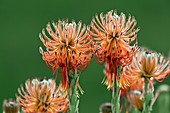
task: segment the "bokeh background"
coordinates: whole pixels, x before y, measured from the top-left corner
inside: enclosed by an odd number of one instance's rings
[[[51,22],[52,20],[56,21],[63,18],[75,19],[77,23],[81,19],[85,25],[90,23],[91,19],[96,13],[107,12],[113,9],[117,9],[118,13],[123,12],[128,16],[129,14],[133,15],[136,19],[141,29],[138,33],[138,37],[139,45],[153,49],[162,53],[167,56],[170,51],[170,0],[0,0],[0,105],[2,106],[3,99],[10,98],[14,98],[18,88],[22,84],[29,78],[40,77],[44,77],[49,78],[54,77],[53,73],[48,69],[43,61],[39,52],[39,47],[42,46],[41,42],[38,35],[48,22]],[[93,60],[87,69],[83,73],[80,78],[80,83],[85,92],[84,95],[81,95],[80,109],[80,113],[98,113],[99,107],[102,103],[110,101],[111,95],[104,85],[100,84],[103,78],[103,65],[99,65]],[[164,83],[170,84],[170,79],[168,78]],[[2,111],[2,107],[0,107],[0,112]],[[153,112],[156,113],[156,110]]]

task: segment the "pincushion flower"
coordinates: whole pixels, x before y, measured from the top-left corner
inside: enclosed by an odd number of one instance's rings
[[[126,66],[123,70],[123,74],[124,78],[128,81],[134,81],[134,82],[140,79],[146,79],[153,87],[153,80],[158,80],[156,81],[162,82],[170,73],[170,60],[166,59],[164,56],[159,53],[157,53],[153,51],[147,50],[142,48],[141,50],[136,53],[134,58],[133,59],[132,63],[128,66]]]
[[[45,80],[32,79],[34,80],[27,80],[25,84],[26,89],[24,92],[24,88],[22,85],[18,90],[19,96],[17,96],[17,99],[19,104],[24,112],[25,113],[56,113],[63,112],[67,111],[68,107],[68,101],[67,96],[63,91],[62,87],[60,86],[56,87],[56,85],[55,80],[51,79],[47,80],[43,79]]]
[[[99,63],[102,63],[108,60],[108,59],[112,61],[112,60],[117,59],[119,59],[119,62],[123,65],[127,65],[131,60],[133,56],[135,51],[137,50],[137,45],[136,47],[137,41],[137,33],[139,30],[139,28],[135,29],[134,29],[137,23],[134,17],[129,16],[127,22],[125,14],[121,13],[119,17],[119,15],[117,15],[116,9],[113,14],[113,11],[110,11],[105,15],[104,16],[102,12],[100,15],[100,19],[97,14],[94,18],[93,16],[93,18],[89,29],[90,33],[93,37],[96,44],[96,53],[95,55],[98,59]],[[132,46],[131,47],[130,43],[133,42],[136,41],[136,43]],[[90,30],[91,28],[91,32]]]
[[[106,83],[108,84],[108,88],[110,88],[112,85],[113,80],[116,79],[117,74],[118,70],[118,66],[122,66],[123,67],[130,64],[135,53],[138,49],[137,44],[137,33],[139,30],[139,28],[135,29],[136,23],[137,25],[135,18],[130,16],[129,16],[127,21],[126,18],[125,14],[121,13],[119,17],[119,14],[118,16],[116,11],[110,11],[105,15],[104,16],[102,12],[98,18],[98,14],[94,17],[93,18],[91,24],[89,28],[89,31],[92,36],[95,43],[95,46],[96,50],[94,55],[98,60],[99,63],[104,63],[106,60],[106,70],[105,72],[107,73],[105,79],[106,77]],[[135,42],[135,44],[131,46],[131,42]]]
[[[91,60],[92,56],[93,48],[92,42],[93,43],[89,34],[87,33],[85,24],[83,26],[81,20],[77,25],[73,20],[71,24],[70,22],[69,24],[67,20],[60,21],[60,20],[56,23],[52,22],[53,27],[52,29],[50,23],[48,23],[46,29],[48,33],[48,37],[46,34],[44,29],[42,30],[42,34],[40,34],[40,38],[42,42],[46,48],[46,51],[43,51],[41,47],[40,50],[41,55],[42,53],[43,58],[47,65],[48,66],[57,74],[58,73],[58,69],[61,68],[62,78],[62,82],[64,89],[67,89],[69,85],[68,83],[69,79],[68,81],[69,72],[73,70],[75,70],[74,74],[75,73],[79,70],[85,70]]]

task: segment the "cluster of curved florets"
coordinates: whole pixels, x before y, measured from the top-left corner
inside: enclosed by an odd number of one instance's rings
[[[104,72],[105,76],[104,78],[104,82],[109,88],[113,88],[113,83],[117,83],[121,91],[120,95],[125,96],[130,103],[139,110],[143,110],[143,103],[140,96],[143,94],[144,79],[148,80],[151,85],[153,84],[153,80],[162,81],[169,75],[170,71],[170,60],[165,58],[164,56],[158,53],[144,49],[139,49],[137,39],[137,34],[140,29],[135,27],[137,23],[134,17],[130,15],[126,18],[125,14],[121,13],[119,16],[116,11],[114,11],[110,11],[105,14],[102,13],[93,17],[91,22],[89,26],[83,25],[80,20],[77,24],[74,20],[70,23],[66,20],[58,20],[58,22],[47,23],[46,29],[47,30],[43,29],[39,36],[42,42],[45,47],[45,49],[40,48],[40,52],[44,61],[45,61],[47,66],[54,72],[57,74],[60,72],[62,76],[62,85],[56,86],[55,80],[50,79],[41,81],[37,79],[29,80],[26,81],[26,91],[24,91],[23,85],[18,91],[20,95],[17,98],[19,103],[25,113],[43,112],[52,113],[64,112],[68,110],[68,105],[67,90],[72,87],[69,79],[79,72],[85,70],[89,64],[93,56],[95,57],[100,64],[106,63]],[[141,92],[141,95],[134,93],[137,92]],[[120,71],[120,74],[117,72]]]
[[[91,24],[86,28],[86,25],[82,26],[82,24],[80,21],[77,25],[75,21],[68,23],[68,20],[60,20],[56,23],[52,22],[53,29],[48,22],[46,29],[49,34],[46,34],[44,29],[42,30],[42,34],[40,34],[40,38],[42,42],[46,48],[46,52],[40,47],[40,52],[42,55],[44,60],[47,64],[54,72],[58,73],[58,69],[61,68],[63,86],[64,86],[66,90],[69,86],[68,82],[68,78],[70,71],[76,70],[84,70],[88,65],[93,55],[97,58],[98,62],[102,63],[106,62],[108,66],[109,70],[106,70],[108,83],[110,88],[115,74],[112,72],[117,70],[113,69],[114,65],[118,65],[125,66],[131,63],[131,61],[135,53],[138,49],[137,44],[137,33],[139,30],[139,28],[135,29],[136,21],[133,16],[132,18],[130,15],[126,21],[126,17],[122,12],[119,17],[116,11],[109,11],[106,15],[100,14],[100,19],[97,14],[92,20]],[[135,45],[130,45],[130,43],[135,41]]]
[[[91,60],[93,52],[93,44],[92,39],[88,32],[87,33],[86,26],[81,24],[83,23],[80,21],[77,25],[76,22],[74,20],[70,23],[68,23],[68,20],[60,20],[56,23],[52,22],[52,26],[54,30],[52,30],[50,23],[48,23],[46,29],[48,33],[48,35],[52,38],[50,38],[45,34],[45,30],[43,28],[42,32],[43,33],[39,35],[42,42],[46,48],[46,51],[43,51],[41,47],[40,50],[41,55],[42,53],[43,59],[47,64],[56,74],[58,73],[58,69],[61,68],[62,72],[62,80],[64,88],[67,89],[68,87],[68,80],[69,72],[74,70],[75,71],[82,70],[86,69]]]

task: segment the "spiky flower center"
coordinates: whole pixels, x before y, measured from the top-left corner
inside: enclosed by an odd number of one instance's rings
[[[113,40],[117,39],[118,38],[119,38],[118,32],[114,33],[113,32],[109,34],[108,35],[108,39]]]
[[[74,49],[75,43],[73,39],[67,40],[69,39],[64,39],[62,40],[61,41],[62,44],[61,49],[66,48],[68,50],[72,50],[73,47]]]
[[[153,61],[155,55],[153,55],[155,54],[149,51],[144,51],[146,52],[142,52],[144,53],[142,54],[146,60],[149,59],[152,61]],[[150,78],[152,75],[151,76],[152,72],[151,70],[150,72],[150,70],[146,68],[146,66],[145,66],[143,75],[141,76],[144,77]],[[146,65],[150,65],[148,66],[151,67],[152,63],[146,62],[145,61]]]

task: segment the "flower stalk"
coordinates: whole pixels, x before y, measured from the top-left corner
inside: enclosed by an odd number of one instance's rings
[[[69,95],[69,113],[79,113],[79,109],[78,108],[79,104],[78,91],[78,86],[77,81],[78,83],[79,78],[78,74],[76,74],[71,78],[70,85],[73,86],[69,88],[69,93],[68,91]]]
[[[151,113],[152,109],[152,101],[154,96],[153,91],[148,91],[150,90],[149,87],[149,82],[147,78],[145,78],[145,82],[144,89],[145,90],[144,93],[144,105],[142,113]]]
[[[118,70],[118,66],[115,62],[114,74],[115,74],[113,83],[112,87],[113,85],[112,97],[111,101],[112,105],[112,113],[119,113],[120,111],[120,97],[119,93],[120,89],[119,84],[117,82]]]
[[[114,89],[114,91],[112,91],[112,97],[111,101],[112,105],[112,113],[119,113],[120,111],[120,98],[119,91],[120,89],[118,83],[117,85],[115,81],[114,83],[116,85],[113,85]]]

